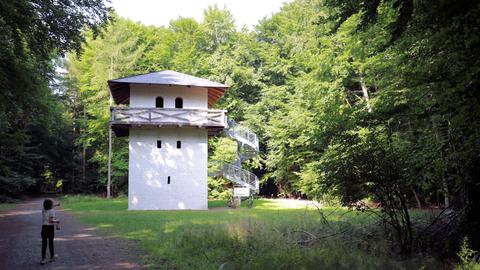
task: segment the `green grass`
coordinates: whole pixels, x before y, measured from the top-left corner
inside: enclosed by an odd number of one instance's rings
[[[0,203],[0,210],[8,210],[13,208],[18,204],[16,203]]]
[[[267,200],[256,200],[253,208],[227,209],[224,201],[209,201],[210,211],[127,211],[127,198],[119,198],[108,200],[94,197],[74,196],[63,198],[62,205],[79,216],[81,221],[101,229],[106,233],[117,235],[137,242],[139,247],[146,251],[155,269],[218,269],[223,264],[225,270],[230,269],[413,269],[434,263],[425,258],[403,260],[397,259],[388,254],[388,247],[385,241],[364,239],[362,232],[374,226],[372,217],[366,214],[360,214],[343,209],[324,208],[320,210],[315,207],[303,205],[299,203]],[[313,241],[312,234],[319,238]]]

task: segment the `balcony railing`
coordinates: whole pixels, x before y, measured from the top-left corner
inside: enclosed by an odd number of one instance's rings
[[[227,128],[227,118],[224,110],[196,109],[161,108],[143,108],[121,107],[111,108],[111,117],[110,122],[112,126],[161,126],[192,126],[210,128]]]

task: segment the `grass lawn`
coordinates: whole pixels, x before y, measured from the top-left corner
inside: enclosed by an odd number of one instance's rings
[[[18,203],[0,203],[0,210],[6,210],[14,208],[17,204]]]
[[[117,235],[134,241],[149,254],[149,262],[157,269],[218,269],[223,265],[223,270],[232,269],[417,269],[423,266],[430,268],[437,263],[431,258],[414,258],[404,259],[396,258],[388,252],[389,248],[383,240],[365,238],[365,231],[377,226],[373,218],[366,214],[360,214],[343,209],[324,208],[320,210],[316,207],[297,201],[256,200],[253,208],[227,209],[224,201],[209,201],[209,211],[127,211],[127,198],[119,198],[108,200],[94,197],[78,196],[67,196],[62,199],[63,207],[79,216],[82,222],[96,227],[109,234]]]

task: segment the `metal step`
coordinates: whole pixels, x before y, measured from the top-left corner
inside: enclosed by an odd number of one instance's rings
[[[225,164],[221,170],[221,175],[227,179],[241,186],[248,187],[252,190],[254,190],[257,194],[259,190],[259,184],[258,177],[254,174],[242,168],[232,164]]]

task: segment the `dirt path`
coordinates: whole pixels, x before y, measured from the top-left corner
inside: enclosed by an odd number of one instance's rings
[[[43,199],[34,199],[18,205],[13,209],[0,211],[0,269],[117,269],[147,269],[141,262],[141,254],[132,243],[113,237],[101,235],[95,232],[95,228],[89,228],[81,225],[72,214],[57,208],[56,212],[61,221],[62,229],[56,231],[55,240],[55,253],[59,255],[56,261],[45,265],[40,265],[41,255],[41,239],[40,235],[41,225],[41,207]],[[49,257],[49,252],[47,247],[47,257]]]

